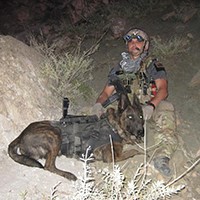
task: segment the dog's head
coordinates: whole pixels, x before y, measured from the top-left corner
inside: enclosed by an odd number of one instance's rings
[[[118,106],[118,113],[120,126],[123,131],[131,137],[132,135],[132,137],[140,140],[142,136],[143,138],[144,136],[144,127],[143,129],[144,122],[141,104],[140,103],[138,98],[134,93],[133,98],[133,102],[131,103],[127,95],[123,94],[121,94]]]

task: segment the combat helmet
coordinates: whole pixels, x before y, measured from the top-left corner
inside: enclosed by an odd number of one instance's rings
[[[137,28],[133,29],[132,29],[128,31],[126,35],[125,34],[123,38],[127,44],[129,42],[133,39],[137,39],[140,42],[145,41],[145,43],[144,50],[147,51],[148,51],[149,47],[149,37],[143,30],[139,29],[135,29]]]

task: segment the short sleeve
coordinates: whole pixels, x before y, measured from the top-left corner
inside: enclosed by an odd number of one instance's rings
[[[117,76],[117,72],[121,70],[121,69],[120,65],[118,65],[116,66],[110,70],[109,74],[108,75],[108,85],[111,85],[111,83],[113,80],[119,78]]]
[[[157,60],[153,60],[149,66],[146,70],[147,71],[147,75],[153,80],[159,79],[163,79],[167,80],[167,73],[165,69],[162,64],[163,63],[158,62]]]

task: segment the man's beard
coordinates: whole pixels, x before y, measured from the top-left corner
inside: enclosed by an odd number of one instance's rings
[[[134,50],[129,51],[130,55],[134,57],[136,56],[140,56],[142,54],[143,50],[143,49],[138,48],[140,47],[135,47]]]

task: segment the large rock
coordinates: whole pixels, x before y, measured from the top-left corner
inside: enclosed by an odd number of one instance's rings
[[[27,200],[33,199],[37,200],[42,199],[53,198],[53,195],[58,195],[60,199],[66,199],[66,194],[70,194],[74,191],[73,184],[69,182],[69,180],[57,175],[38,168],[29,167],[16,163],[8,156],[7,151],[8,144],[21,133],[22,130],[30,123],[34,121],[46,119],[60,119],[61,115],[61,100],[56,101],[56,100],[48,89],[46,82],[41,76],[39,68],[44,58],[33,49],[21,42],[9,36],[0,36],[0,102],[1,100],[0,109],[0,172],[0,191],[1,195],[0,199],[5,199],[9,200],[26,198]],[[83,173],[82,170],[82,162],[78,162],[74,159],[69,159],[63,156],[57,158],[56,166],[61,169],[72,172],[78,176]],[[54,190],[56,194],[52,193],[50,189],[57,185]],[[59,105],[55,102],[60,102],[60,105]]]
[[[8,36],[0,36],[0,103],[0,142],[1,150],[7,150],[7,145],[31,122],[39,120],[48,119],[58,119],[61,114],[60,105],[55,105],[53,98],[53,96],[46,86],[47,85],[45,81],[40,74],[40,66],[44,58],[36,51],[32,48],[17,40],[12,37]]]

